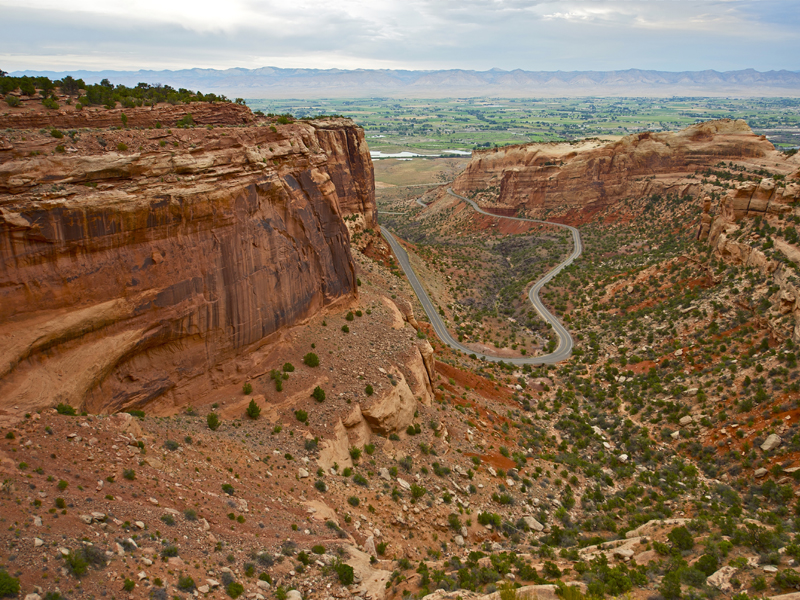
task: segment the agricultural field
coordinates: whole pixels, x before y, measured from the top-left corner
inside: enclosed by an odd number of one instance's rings
[[[367,99],[291,100],[248,99],[249,108],[275,114],[290,113],[298,118],[327,114],[338,114],[351,118],[365,129],[371,150],[386,153],[410,152],[426,154],[440,153],[448,150],[469,151],[473,149],[522,143],[582,139],[588,137],[615,137],[645,131],[677,130],[697,122],[722,118],[744,119],[759,135],[765,135],[778,147],[800,147],[800,99],[784,98],[759,98],[737,99],[676,97],[672,98],[609,98],[513,99],[485,98],[425,100]]]

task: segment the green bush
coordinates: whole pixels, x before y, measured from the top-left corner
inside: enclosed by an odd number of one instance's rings
[[[318,491],[323,493],[327,491],[327,487],[325,483],[322,479],[318,479],[317,481],[316,479],[314,486]]]
[[[316,386],[311,395],[317,402],[322,403],[326,399],[326,395],[324,390],[320,386]]]
[[[5,96],[5,101],[8,105],[10,107],[16,107],[20,106],[21,102],[18,97],[9,94]]]
[[[303,363],[310,367],[317,367],[320,363],[319,358],[314,352],[308,352],[303,358]]]
[[[123,152],[128,150],[128,145],[123,142],[119,142],[116,147],[119,152]]]
[[[374,391],[373,385],[369,384],[365,387],[365,392],[367,396],[369,396],[373,395]]]
[[[209,413],[207,416],[207,425],[212,431],[216,431],[220,426],[220,422],[219,418],[216,413]]]
[[[343,325],[341,329],[344,333],[349,333],[349,327],[347,325]]]
[[[234,581],[234,582],[229,583],[226,589],[227,594],[232,598],[236,599],[237,598],[244,593],[244,588],[242,584]]]
[[[194,121],[191,113],[187,113],[187,114],[176,122],[176,126],[180,128],[189,127],[195,125],[195,121]]]
[[[56,99],[51,97],[52,98],[47,98],[42,101],[43,106],[48,109],[53,110],[59,109],[59,105]]]
[[[164,523],[169,526],[174,526],[176,522],[174,517],[173,515],[168,513],[161,516],[160,519]]]
[[[243,392],[246,396],[247,395],[251,394],[253,390],[252,384],[249,382],[245,382],[243,385]]]
[[[190,575],[181,575],[178,580],[177,586],[180,590],[190,592],[194,590],[196,586],[195,582]]]
[[[123,587],[124,591],[129,592],[133,591],[136,585],[134,581],[126,577],[123,583]]]
[[[686,551],[691,550],[694,546],[694,539],[691,533],[686,527],[682,526],[673,529],[667,536],[669,540],[677,550]]]
[[[75,408],[68,404],[64,403],[59,403],[56,408],[58,414],[70,416],[76,416],[77,413]]]
[[[338,577],[340,583],[345,586],[353,584],[354,580],[354,571],[352,567],[346,564],[339,561],[337,561],[332,565]]]
[[[136,477],[135,472],[133,469],[124,469],[123,472],[123,477],[127,480],[133,481]]]
[[[228,483],[224,483],[226,484],[222,484],[222,491],[228,495],[234,495],[235,491],[233,486]]]
[[[174,451],[178,450],[179,446],[179,442],[172,440],[166,440],[164,443],[164,448],[168,450],[169,451]]]
[[[347,501],[351,506],[355,507],[359,506],[360,502],[359,498],[356,496],[350,496]]]
[[[694,564],[695,568],[702,572],[707,576],[709,576],[718,570],[719,566],[718,558],[712,554],[705,554],[698,559],[698,561]]]
[[[283,365],[282,370],[286,373],[294,372],[295,368],[292,364],[292,363],[287,362]]]
[[[5,569],[0,569],[0,597],[16,596],[19,593],[20,589],[19,579],[12,577]]]
[[[193,509],[188,509],[184,510],[184,517],[189,521],[196,521],[197,519],[197,512]]]
[[[354,313],[351,311],[347,313],[345,318],[346,318],[347,321],[351,321],[351,323],[354,319]]]
[[[326,550],[324,546],[318,544],[313,546],[311,550],[315,554],[321,555],[325,554]]]
[[[308,419],[308,413],[301,409],[299,409],[294,412],[296,419],[302,423],[306,423]]]
[[[797,572],[791,569],[787,569],[778,572],[775,576],[775,583],[782,588],[792,588],[800,585],[800,573]]]
[[[260,415],[261,410],[255,401],[252,398],[246,410],[246,413],[249,418],[253,420],[257,419]]]
[[[350,456],[353,461],[357,461],[361,458],[362,451],[361,449],[354,446],[349,449],[349,452]]]

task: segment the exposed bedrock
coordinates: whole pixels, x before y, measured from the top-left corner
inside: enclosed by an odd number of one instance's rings
[[[724,119],[696,124],[678,132],[653,133],[647,132],[627,136],[615,142],[592,140],[569,143],[535,143],[475,152],[467,168],[453,183],[454,190],[461,194],[484,190],[488,207],[494,204],[504,213],[522,210],[533,216],[550,210],[572,222],[581,223],[590,220],[594,214],[623,198],[654,193],[697,193],[699,186],[684,182],[683,186],[671,187],[671,183],[652,178],[667,175],[691,174],[696,170],[722,161],[763,157],[777,153],[771,143],[761,136],[755,135],[744,121]]]
[[[110,412],[157,402],[175,405],[189,404],[194,397],[231,382],[248,352],[271,340],[283,330],[338,302],[350,302],[356,297],[355,270],[344,218],[352,216],[368,227],[376,226],[372,166],[362,131],[347,120],[332,120],[289,125],[185,130],[186,149],[147,149],[147,131],[129,133],[142,137],[143,152],[93,152],[76,141],[72,152],[20,157],[13,139],[3,139],[0,161],[0,410],[15,406],[19,412],[64,402],[93,411]]]

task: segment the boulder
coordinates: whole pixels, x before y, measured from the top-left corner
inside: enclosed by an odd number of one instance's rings
[[[524,522],[530,529],[534,531],[539,532],[543,531],[544,527],[539,521],[532,516],[527,516],[522,517]]]
[[[761,446],[762,451],[769,451],[777,448],[781,445],[782,441],[781,437],[775,434],[770,434]]]
[[[397,432],[403,432],[413,421],[417,405],[417,402],[404,377],[397,369],[392,369],[398,385],[392,385],[367,406],[361,408],[361,413],[371,429],[383,435],[387,435]]]
[[[732,591],[732,587],[730,583],[731,578],[737,569],[731,566],[723,566],[707,578],[707,583],[712,586],[723,592],[728,592]]]

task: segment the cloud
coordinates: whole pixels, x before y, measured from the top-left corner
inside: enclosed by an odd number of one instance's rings
[[[254,67],[379,68],[437,69],[441,68],[559,70],[646,68],[671,70],[760,68],[800,69],[796,49],[800,40],[800,3],[771,0],[629,0],[403,0],[324,0],[230,0],[226,2],[199,0],[130,0],[125,3],[89,0],[67,5],[57,0],[28,0],[24,3],[0,0],[5,35],[0,51],[0,67],[6,69],[153,69]]]

